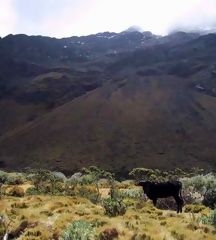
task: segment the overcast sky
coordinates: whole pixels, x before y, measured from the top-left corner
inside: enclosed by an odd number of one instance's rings
[[[58,37],[66,37],[76,35],[85,35],[98,32],[109,31],[119,32],[124,30],[133,25],[138,25],[144,30],[164,35],[173,30],[178,29],[186,29],[190,30],[203,29],[210,29],[216,27],[216,0],[0,0],[0,36],[4,36],[11,33],[13,34],[24,33],[30,35],[42,35]]]

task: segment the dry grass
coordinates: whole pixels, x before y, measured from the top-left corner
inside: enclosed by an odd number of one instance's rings
[[[120,240],[139,239],[170,240],[174,239],[183,240],[215,239],[214,229],[209,226],[205,226],[199,222],[200,213],[187,213],[177,214],[172,211],[163,211],[153,207],[152,202],[140,202],[143,200],[129,200],[125,199],[126,202],[130,201],[127,211],[125,215],[111,218],[104,215],[104,211],[100,204],[95,205],[86,199],[77,197],[55,196],[27,196],[20,198],[4,196],[0,201],[0,213],[7,215],[9,219],[13,219],[12,223],[9,229],[11,231],[15,231],[23,221],[27,222],[27,226],[17,239],[21,240],[32,239],[58,239],[68,224],[76,220],[85,220],[95,223],[97,234],[107,229],[116,229]],[[102,188],[102,192],[106,191]],[[204,211],[211,211],[207,209]]]

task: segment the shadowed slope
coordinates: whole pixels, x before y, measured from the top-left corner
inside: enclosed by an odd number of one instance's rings
[[[131,79],[108,83],[103,86],[60,107],[27,125],[22,129],[2,137],[0,143],[1,160],[5,162],[7,167],[25,167],[29,166],[55,168],[71,171],[86,165],[98,165],[118,171],[126,170],[138,166],[169,168],[178,167],[189,167],[196,166],[215,167],[212,159],[216,158],[214,148],[216,128],[215,124],[216,116],[216,98],[202,93],[191,87],[192,79],[184,79],[170,76],[150,77],[138,77]]]

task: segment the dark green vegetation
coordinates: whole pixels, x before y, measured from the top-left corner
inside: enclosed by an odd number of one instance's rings
[[[22,169],[26,167],[39,167],[70,172],[85,166],[97,165],[110,170],[123,173],[133,168],[142,166],[154,168],[167,169],[178,167],[190,168],[195,166],[215,170],[216,113],[216,34],[202,35],[179,32],[165,37],[159,37],[147,32],[123,32],[119,34],[113,33],[104,33],[83,37],[75,37],[63,39],[56,39],[38,36],[32,37],[21,35],[10,35],[0,40],[0,161],[1,167],[9,169]]]

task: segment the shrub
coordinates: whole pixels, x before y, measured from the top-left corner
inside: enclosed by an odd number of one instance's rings
[[[6,181],[7,177],[7,173],[3,171],[0,170],[0,183],[4,184]]]
[[[83,185],[90,184],[94,183],[95,181],[95,177],[94,176],[90,174],[85,174],[87,175],[83,175],[81,178],[80,176],[79,183]]]
[[[63,232],[62,239],[63,240],[91,240],[95,239],[95,230],[92,226],[91,223],[81,220],[77,220],[79,221],[75,221],[69,225],[67,229]]]
[[[76,183],[72,182],[74,181],[68,180],[65,182],[64,189],[64,195],[70,196],[74,196],[76,195],[75,192]]]
[[[23,197],[24,195],[24,191],[21,187],[15,186],[9,190],[8,195],[18,197]]]
[[[6,180],[5,179],[5,184],[12,185],[14,185],[23,184],[25,181],[24,177],[20,174],[8,174]]]
[[[204,205],[211,208],[212,209],[214,209],[216,206],[216,190],[209,190],[205,193],[204,197],[203,202]]]
[[[99,202],[101,198],[101,195],[100,194],[95,187],[87,186],[82,186],[80,187],[79,187],[76,193],[76,195],[89,199],[91,202],[95,204]]]
[[[47,182],[50,178],[50,172],[45,170],[32,170],[31,174],[28,175],[28,179],[32,182],[37,190],[43,189],[44,183],[45,182]]]
[[[59,174],[53,173],[49,171],[45,170],[33,170],[28,176],[28,178],[34,185],[38,193],[45,193],[58,194],[63,192],[63,181],[62,177],[59,176]]]
[[[54,195],[61,195],[63,194],[65,189],[64,188],[64,184],[55,179],[52,180],[47,184],[45,189],[45,193],[50,193]]]
[[[26,181],[25,180],[24,176],[20,173],[9,173],[2,171],[0,171],[0,183],[4,184],[13,185],[22,184]]]
[[[83,180],[81,180],[83,184],[94,183],[96,183],[98,185],[99,180],[102,178],[106,178],[110,181],[113,181],[113,174],[110,173],[110,172],[97,168],[99,167],[93,166],[88,167],[90,168],[83,168],[82,171],[83,176],[80,178]]]
[[[126,206],[121,199],[109,198],[103,200],[103,206],[105,210],[105,215],[107,215],[111,217],[114,217],[120,215],[124,215],[126,211]]]
[[[129,174],[129,176],[133,177],[136,181],[145,180],[161,182],[162,181],[173,180],[177,180],[179,177],[179,175],[184,173],[181,169],[177,169],[174,171],[166,172],[168,171],[162,171],[158,169],[139,168],[138,168],[134,168]]]
[[[193,191],[189,189],[184,190],[186,189],[184,189],[182,192],[182,196],[184,200],[185,204],[201,204],[203,199],[203,195],[201,193]]]
[[[35,187],[31,187],[26,190],[26,195],[39,195],[41,192],[37,189]]]
[[[207,191],[211,189],[215,189],[216,187],[216,176],[212,173],[211,173],[204,175],[200,174],[189,178],[188,177],[182,178],[180,179],[183,184],[183,187],[186,189],[191,189],[191,191],[198,192],[202,194],[203,194]]]
[[[99,168],[95,166],[91,166],[88,168],[83,168],[81,173],[85,175],[82,178],[82,183],[86,184],[87,183],[92,182],[90,183],[94,183],[95,186],[97,191],[97,195],[96,202],[98,201],[98,197],[100,196],[99,185],[99,180],[102,178],[107,178],[111,185],[114,181],[113,174],[107,171],[99,169]],[[86,177],[89,180],[87,181],[86,182]],[[85,179],[84,183],[83,180],[83,179]]]
[[[108,179],[104,178],[100,178],[102,179],[99,179],[98,183],[99,187],[103,188],[107,188],[110,187],[110,183]]]
[[[120,188],[129,189],[129,188],[133,188],[134,187],[135,181],[133,180],[123,180],[125,181],[121,181],[120,184]]]
[[[189,212],[193,213],[197,213],[201,212],[206,209],[206,207],[202,205],[198,204],[190,204],[185,206],[185,210],[183,210],[187,213]]]
[[[153,177],[154,179],[155,173],[153,169],[141,168],[136,168],[132,170],[129,174],[129,176],[133,177],[136,181],[139,181],[143,179],[147,180],[151,180]]]
[[[208,216],[202,216],[201,219],[202,223],[207,224],[213,225],[216,229],[216,209]]]
[[[122,189],[124,190],[120,190],[119,189],[118,194],[121,198],[137,198],[135,199],[140,198],[143,196],[143,190],[141,189]]]
[[[118,231],[114,228],[110,229],[105,229],[104,231],[99,234],[99,240],[112,240],[118,238]]]

